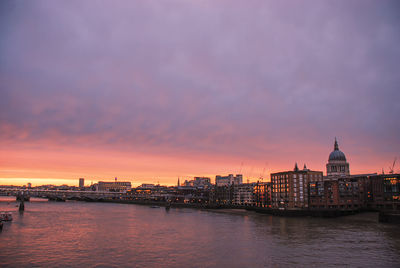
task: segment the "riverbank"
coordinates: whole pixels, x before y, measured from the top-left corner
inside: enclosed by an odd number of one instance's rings
[[[70,201],[80,201],[87,202],[131,204],[147,206],[153,206],[177,208],[190,208],[197,209],[214,210],[222,213],[227,212],[237,214],[245,214],[244,211],[250,211],[262,214],[265,214],[282,217],[308,217],[331,218],[340,217],[357,214],[361,212],[367,212],[372,210],[364,210],[360,209],[354,210],[336,210],[332,209],[328,210],[299,210],[301,209],[293,210],[283,210],[259,207],[249,206],[226,205],[216,204],[185,203],[171,203],[163,201],[142,200],[112,199],[92,199],[87,198],[83,199],[74,199]],[[379,213],[379,221],[387,223],[400,223],[400,217],[399,212],[387,211]],[[5,201],[3,196],[1,202],[17,202],[7,197]],[[57,200],[49,200],[52,201],[59,201]],[[31,201],[35,201],[35,197],[34,199]]]
[[[100,202],[131,204],[150,206],[157,206],[164,207],[169,206],[173,208],[189,208],[200,209],[224,211],[228,211],[231,213],[236,210],[241,210],[241,215],[243,211],[251,211],[262,214],[267,214],[275,216],[286,217],[313,217],[332,218],[346,216],[350,215],[354,215],[365,211],[360,209],[354,210],[299,210],[301,209],[293,210],[284,210],[267,208],[248,206],[226,205],[209,204],[183,203],[170,203],[162,201],[150,201],[128,200],[101,200]]]
[[[388,223],[395,223],[400,224],[400,211],[380,211],[379,214],[379,222]]]

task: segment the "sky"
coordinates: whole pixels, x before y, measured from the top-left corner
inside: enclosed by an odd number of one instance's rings
[[[340,148],[346,155],[352,174],[388,171],[396,157],[400,159],[400,1],[343,0],[333,1],[217,1],[213,0],[119,1],[17,1],[5,0],[0,2],[0,185],[78,184],[78,178],[84,177],[87,184],[101,180],[125,180],[137,185],[144,183],[176,184],[178,177],[182,180],[200,176],[211,176],[242,172],[246,180],[269,179],[269,173],[293,169],[295,162],[310,169],[324,171],[336,136]],[[400,162],[394,170],[400,170]]]

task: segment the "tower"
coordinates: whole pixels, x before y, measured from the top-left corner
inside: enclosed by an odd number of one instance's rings
[[[83,188],[84,186],[84,178],[79,178],[79,188]]]
[[[295,172],[299,171],[299,169],[296,161],[294,169]]]

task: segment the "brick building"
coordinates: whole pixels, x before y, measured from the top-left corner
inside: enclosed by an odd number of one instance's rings
[[[333,180],[328,180],[316,182],[310,182],[309,187],[309,203],[311,209],[331,209],[350,210],[359,209],[365,207],[367,203],[367,186],[366,182],[367,178],[362,176],[356,176],[352,177],[344,177]]]
[[[271,174],[272,203],[272,208],[281,209],[301,209],[308,208],[308,190],[309,182],[322,181],[323,179],[323,173],[320,171],[312,171],[308,169],[304,166],[303,170],[298,170],[297,162],[293,171],[280,172]]]

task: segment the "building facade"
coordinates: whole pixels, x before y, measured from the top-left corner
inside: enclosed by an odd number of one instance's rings
[[[272,194],[271,187],[271,183],[269,182],[257,182],[254,188],[254,205],[258,207],[263,207],[270,208],[271,206],[271,192]]]
[[[223,176],[217,175],[215,181],[216,186],[229,186],[235,184],[241,184],[243,181],[243,175],[241,174],[236,174],[236,176],[232,175],[234,174],[230,174],[227,176]]]
[[[192,180],[185,180],[185,181],[182,185],[182,186],[186,186],[198,188],[208,188],[212,186],[210,178],[206,177],[194,177],[194,179]]]
[[[271,174],[272,202],[272,208],[279,209],[301,209],[308,208],[308,190],[309,182],[323,181],[323,173],[320,171],[312,171],[307,169],[305,165],[303,170],[299,170],[296,163],[295,167],[293,171],[280,172]]]
[[[234,205],[249,206],[253,206],[255,203],[255,197],[254,192],[256,185],[256,183],[247,183],[243,184],[234,184],[234,198],[233,203]]]
[[[233,204],[234,198],[234,187],[233,185],[225,186],[219,186],[215,185],[212,189],[210,195],[210,199],[211,203],[221,205],[229,205]]]
[[[122,181],[109,182],[99,181],[97,185],[96,186],[96,191],[118,192],[125,192],[131,190],[131,182],[120,182]]]
[[[363,176],[356,176],[354,177],[344,177],[333,180],[329,180],[313,182],[310,182],[309,189],[309,207],[312,209],[327,209],[350,210],[356,210],[367,206],[367,177]]]
[[[379,175],[373,175],[369,177],[368,184],[368,208],[380,210],[382,209],[387,210],[400,210],[400,174],[381,174]]]

